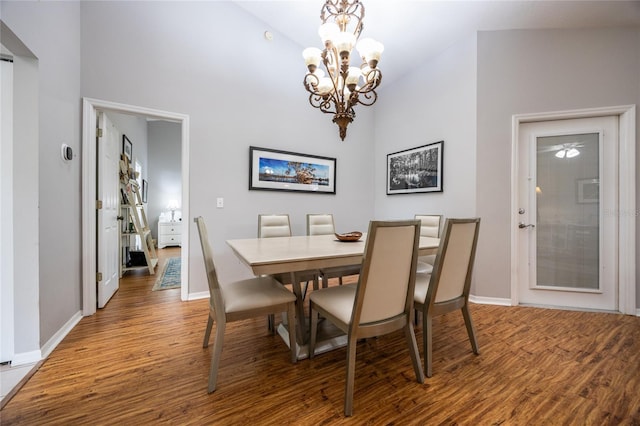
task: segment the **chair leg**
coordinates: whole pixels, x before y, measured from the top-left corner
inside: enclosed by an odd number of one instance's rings
[[[424,383],[425,378],[418,350],[417,343],[413,326],[409,318],[409,322],[405,325],[404,329],[410,355],[418,383]]]
[[[423,330],[424,352],[424,372],[427,377],[432,377],[432,318],[430,314],[423,312]]]
[[[220,361],[223,344],[224,336],[224,332],[227,325],[219,322],[217,325],[215,339],[213,345],[213,352],[211,362],[210,373],[209,378],[208,393],[211,393],[215,391],[217,382],[217,373]]]
[[[328,286],[329,278],[324,274],[323,274],[320,276],[322,288],[328,288]]]
[[[275,315],[273,314],[269,314],[267,318],[268,324],[268,330],[273,334],[277,333],[276,332],[275,321]]]
[[[316,275],[314,275],[313,282],[313,290],[316,291],[320,288],[320,281],[318,276]]]
[[[477,341],[475,334],[475,331],[471,316],[467,304],[462,307],[462,311],[467,331],[472,347],[474,354],[479,355],[479,349]]]
[[[310,304],[310,328],[309,351],[309,360],[314,358],[315,349],[317,334],[318,316],[318,312],[314,308],[313,301]]]
[[[287,319],[289,334],[289,341],[291,353],[291,362],[296,364],[297,360],[296,332],[295,306],[295,303],[293,302],[288,305]]]
[[[203,348],[207,348],[208,346],[210,336],[213,324],[213,319],[210,312],[208,317],[207,324],[205,332],[203,344]]]
[[[350,336],[348,337],[347,352],[347,358],[345,390],[345,399],[344,406],[345,416],[351,416],[353,412],[353,395],[354,391],[355,369],[357,338]]]

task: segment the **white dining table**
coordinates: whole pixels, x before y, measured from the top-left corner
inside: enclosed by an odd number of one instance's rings
[[[225,241],[238,258],[251,269],[254,275],[258,276],[290,273],[293,291],[297,298],[296,308],[297,324],[298,360],[308,357],[307,332],[307,324],[304,308],[304,294],[301,284],[294,277],[296,272],[315,270],[339,266],[357,265],[362,262],[367,236],[365,232],[360,240],[352,242],[340,241],[333,235],[298,236],[265,238],[233,239]],[[419,248],[419,255],[423,256],[436,253],[439,245],[439,239],[430,237],[420,237]],[[338,336],[332,336],[317,345],[316,354],[346,344],[346,340]],[[281,323],[277,332],[288,342],[288,329]]]

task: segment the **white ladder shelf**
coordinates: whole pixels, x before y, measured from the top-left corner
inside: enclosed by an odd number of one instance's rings
[[[133,231],[129,230],[128,236],[135,235],[140,236],[141,246],[145,256],[146,262],[146,266],[128,266],[125,264],[122,265],[122,271],[137,270],[144,268],[148,268],[150,275],[154,275],[155,268],[158,263],[158,258],[150,229],[148,223],[137,181],[130,179],[124,186],[124,192],[126,196],[127,203],[122,205],[129,210],[129,217],[133,226]]]

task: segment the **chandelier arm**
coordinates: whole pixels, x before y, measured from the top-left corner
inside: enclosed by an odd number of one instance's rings
[[[365,106],[370,106],[374,104],[377,100],[378,95],[373,89],[367,92],[354,94],[350,99],[350,106],[354,106],[358,104]]]
[[[339,83],[339,78],[342,72],[338,70],[339,65],[338,62],[338,52],[334,45],[330,45],[325,48],[323,56],[323,63],[327,72],[332,82],[333,88],[332,98],[334,98],[336,112],[341,111],[341,106],[344,102],[344,95],[343,90],[345,89],[340,90]],[[329,65],[333,65],[334,72],[331,71],[332,67]]]
[[[327,96],[326,98],[323,96],[315,93],[311,93],[309,97],[309,102],[314,108],[318,108],[324,113],[328,113],[335,114],[337,111],[331,108],[335,105],[331,102],[332,98]]]

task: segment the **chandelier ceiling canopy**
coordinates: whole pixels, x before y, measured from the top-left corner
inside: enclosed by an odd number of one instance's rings
[[[384,47],[381,43],[369,38],[358,39],[363,29],[364,5],[358,0],[326,0],[320,13],[321,25],[318,32],[325,49],[311,47],[304,50],[303,55],[308,70],[303,82],[305,88],[309,93],[309,104],[325,113],[334,114],[333,122],[338,125],[341,139],[345,140],[347,125],[352,122],[355,116],[354,105],[361,104],[367,106],[373,105],[377,99],[376,89],[380,84],[382,75],[378,65]],[[351,51],[355,46],[362,62],[359,66],[351,66]]]

